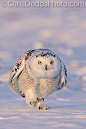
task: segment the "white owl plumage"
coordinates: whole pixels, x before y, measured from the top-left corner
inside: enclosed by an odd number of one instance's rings
[[[64,86],[66,85],[67,79],[67,71],[65,66],[59,58],[55,53],[47,49],[33,49],[35,50],[30,50],[22,54],[19,59],[14,66],[10,74],[9,85],[10,88],[13,92],[18,93],[23,97],[26,99],[26,103],[29,105],[37,107],[39,109],[49,109],[49,107],[44,105],[44,99],[50,94],[60,89]]]

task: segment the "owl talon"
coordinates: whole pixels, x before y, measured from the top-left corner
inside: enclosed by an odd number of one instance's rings
[[[31,101],[30,104],[32,105]]]
[[[44,103],[44,98],[37,98],[37,100],[36,101],[32,101],[31,100],[30,105],[32,105],[36,107],[36,104],[37,106],[38,102],[43,101]]]
[[[44,103],[44,98],[42,98],[42,99]]]
[[[44,103],[44,98],[37,98],[38,103],[39,101],[43,101]]]
[[[36,108],[38,109],[41,110],[39,109],[46,110],[50,109],[50,107],[48,106],[41,106]]]
[[[37,99],[38,103],[40,100],[38,97]]]

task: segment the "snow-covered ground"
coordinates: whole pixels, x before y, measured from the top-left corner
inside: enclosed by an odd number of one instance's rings
[[[2,7],[2,0],[0,0],[0,129],[29,129],[27,128],[33,129],[42,128],[46,129],[48,128],[53,129],[51,128],[60,129],[86,129],[86,15],[85,17],[86,12],[86,8],[51,8],[53,7],[47,8],[12,8]],[[54,93],[48,97],[45,101],[46,105],[48,105],[52,108],[49,110],[43,110],[29,109],[25,102],[25,100],[18,95],[11,92],[8,86],[9,74],[13,66],[19,57],[23,52],[32,49],[36,48],[46,48],[50,49],[56,53],[61,59],[67,67],[68,73],[68,82],[66,87],[61,90]],[[71,0],[66,0],[67,2],[71,2]],[[76,0],[72,0],[73,2]],[[32,1],[38,1],[34,0]],[[53,0],[58,1],[59,0]],[[77,0],[79,2],[81,1]],[[85,0],[82,1],[85,2]]]

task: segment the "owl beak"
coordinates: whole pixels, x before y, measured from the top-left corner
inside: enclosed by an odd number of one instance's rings
[[[47,70],[47,65],[45,65],[45,70]]]

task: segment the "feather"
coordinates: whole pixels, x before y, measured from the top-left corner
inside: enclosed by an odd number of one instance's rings
[[[61,64],[61,87],[65,86],[67,82],[67,71],[66,67],[62,61]]]

